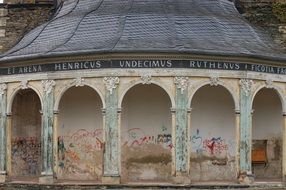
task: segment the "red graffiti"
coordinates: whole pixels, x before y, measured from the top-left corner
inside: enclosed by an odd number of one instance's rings
[[[159,144],[166,148],[171,149],[173,148],[172,139],[172,138],[171,134],[158,134],[157,137],[153,136],[147,135],[139,128],[134,128],[127,131],[127,138],[123,145],[126,146],[134,147],[135,146],[140,146],[146,144]]]
[[[228,150],[228,146],[223,139],[220,138],[222,137],[217,137],[219,138],[205,139],[203,142],[203,148],[210,152],[210,154],[214,155],[215,154],[220,154],[227,150]]]

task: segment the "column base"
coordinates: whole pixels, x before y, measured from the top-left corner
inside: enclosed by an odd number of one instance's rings
[[[121,179],[120,176],[103,176],[102,179],[102,183],[105,184],[120,184],[121,183]]]
[[[250,185],[248,184],[253,184],[254,182],[254,175],[249,171],[244,171],[246,172],[241,172],[238,179],[239,184]]]
[[[176,175],[174,179],[174,183],[179,184],[191,184],[191,180],[190,177],[187,172],[176,172]]]
[[[8,176],[6,175],[0,174],[0,183],[4,183],[8,181],[9,181],[8,178]]]
[[[40,176],[39,179],[39,183],[42,184],[53,184],[55,181],[54,177],[51,175],[43,175],[45,176]]]

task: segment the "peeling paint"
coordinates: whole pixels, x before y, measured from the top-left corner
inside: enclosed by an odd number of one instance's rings
[[[3,94],[0,94],[0,171],[6,171],[6,118],[7,120],[6,112],[7,100],[7,96],[6,91],[3,91]]]
[[[188,104],[187,106],[188,99],[187,94],[188,90],[187,89],[182,92],[178,87],[176,90],[176,135],[175,139],[176,139],[175,145],[176,145],[175,149],[176,161],[176,171],[181,172],[186,172],[187,170],[188,147],[188,135],[187,131],[188,125],[187,126],[188,121],[187,116]]]

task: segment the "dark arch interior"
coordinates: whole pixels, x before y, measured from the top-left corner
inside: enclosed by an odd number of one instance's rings
[[[231,95],[227,89],[221,86],[213,86],[207,85],[200,88],[195,94],[191,102],[191,132],[190,143],[191,147],[190,156],[190,169],[192,172],[191,179],[194,181],[227,180],[232,181],[236,179],[236,160],[235,156],[236,154],[235,115],[235,107],[233,99]]]
[[[13,102],[12,107],[12,143],[11,157],[12,159],[12,177],[22,177],[39,176],[41,169],[41,110],[41,104],[40,100],[38,96],[34,91],[30,89],[20,90],[16,95]]]
[[[103,140],[103,131],[102,106],[102,102],[100,97],[96,91],[90,87],[86,86],[82,87],[72,87],[65,92],[61,98],[59,107],[58,146],[58,179],[67,180],[89,180],[100,181],[102,174]]]
[[[281,100],[277,92],[273,89],[262,88],[256,95],[253,101],[253,109],[252,138],[252,169],[255,176],[257,180],[268,178],[269,179],[282,179],[282,137],[283,139],[282,132],[283,121]]]
[[[135,86],[128,91],[123,99],[122,108],[121,141],[122,181],[153,180],[168,180],[171,176],[171,163],[172,159],[171,152],[173,147],[172,142],[171,111],[170,113],[171,103],[169,96],[161,87],[154,85],[140,85]]]

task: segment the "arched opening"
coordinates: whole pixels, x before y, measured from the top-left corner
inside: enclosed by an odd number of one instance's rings
[[[280,98],[278,94],[275,90],[263,88],[258,92],[254,98],[253,103],[252,130],[252,168],[254,175],[257,180],[262,179],[278,179],[282,180],[282,157],[283,159],[282,150],[282,143],[283,135],[282,131],[283,123],[282,106]]]
[[[213,86],[207,85],[200,88],[195,94],[191,102],[191,106],[192,110],[191,115],[190,156],[190,171],[191,180],[195,181],[228,180],[236,180],[236,161],[235,154],[236,156],[235,125],[235,114],[234,110],[235,108],[233,98],[227,89],[221,86]]]
[[[41,102],[39,97],[36,92],[31,89],[27,89],[23,90],[19,90],[14,99],[12,105],[12,116],[11,145],[11,177],[16,178],[35,177],[39,177],[41,170],[41,110]]]
[[[102,104],[101,98],[95,90],[90,87],[85,86],[83,87],[72,87],[65,92],[61,98],[59,106],[58,147],[58,179],[65,180],[89,180],[100,181],[102,176],[102,167],[103,149],[102,145],[103,133]]]
[[[131,88],[124,96],[122,106],[123,111],[122,115],[121,136],[122,179],[124,181],[139,181],[168,180],[171,176],[171,164],[172,160],[171,151],[173,147],[172,143],[171,114],[170,110],[171,106],[171,102],[167,93],[160,87],[152,84],[150,85],[143,85],[139,84]]]

